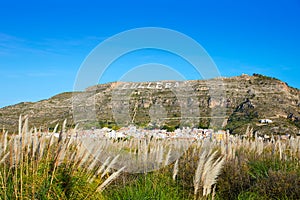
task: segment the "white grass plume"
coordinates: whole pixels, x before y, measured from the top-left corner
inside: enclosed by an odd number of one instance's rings
[[[22,132],[22,115],[19,116],[19,121],[18,126],[19,124],[18,129],[18,135],[21,136]]]
[[[206,158],[209,154],[209,152],[205,150],[201,153],[198,163],[197,168],[195,173],[194,182],[194,195],[198,195],[197,194],[200,187],[202,174],[203,172],[204,165],[206,161]]]
[[[169,165],[169,161],[170,163],[172,149],[170,148],[166,156],[164,165],[166,166]]]
[[[89,180],[90,183],[93,182],[96,177],[105,170],[106,167],[109,163],[111,159],[111,157],[108,157],[105,161],[98,169],[94,174]]]
[[[101,177],[102,179],[104,177],[115,164],[120,155],[118,155],[115,157],[114,158],[107,167],[102,174]]]
[[[5,152],[7,148],[8,139],[7,135],[8,133],[7,130],[4,134],[3,139],[3,152]]]
[[[0,161],[0,164],[4,163],[8,156],[9,156],[10,152],[9,152],[5,154]]]
[[[59,125],[59,123],[57,123],[52,133],[54,133],[52,134],[56,133]]]
[[[173,177],[172,175],[173,180],[177,180],[176,179],[179,169],[179,160],[177,159],[174,165],[173,173]]]
[[[221,157],[217,159],[210,167],[209,173],[206,173],[204,178],[203,185],[203,196],[206,196],[210,194],[211,192],[212,186],[216,184],[217,182],[217,178],[221,172],[223,165],[225,161],[225,160],[224,156],[222,159]]]
[[[115,172],[111,175],[98,187],[96,191],[98,192],[102,192],[112,181],[116,179],[125,168],[125,166],[123,167],[116,172]]]
[[[66,133],[66,131],[67,119],[65,119],[62,126],[62,132],[65,133]]]

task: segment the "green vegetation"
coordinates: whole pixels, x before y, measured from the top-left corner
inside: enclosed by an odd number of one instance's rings
[[[300,138],[294,138],[283,140],[273,138],[269,141],[263,141],[256,137],[243,139],[235,136],[227,137],[220,141],[207,139],[192,142],[186,151],[175,161],[174,157],[176,150],[174,144],[180,145],[180,140],[176,141],[148,139],[135,139],[115,141],[105,140],[102,144],[114,145],[109,147],[123,155],[133,153],[137,158],[144,157],[145,152],[150,158],[152,154],[159,155],[160,164],[159,168],[153,171],[133,174],[126,172],[122,166],[120,170],[113,170],[113,165],[119,157],[102,162],[98,161],[96,157],[101,157],[108,151],[100,151],[99,155],[94,152],[87,152],[80,140],[70,138],[66,136],[75,134],[77,128],[66,131],[66,123],[62,125],[60,138],[48,137],[38,132],[28,130],[28,119],[23,120],[20,117],[20,123],[24,121],[24,126],[19,131],[19,135],[10,135],[3,133],[0,138],[0,195],[0,199],[127,199],[186,199],[215,199],[219,200],[250,199],[300,199],[300,168],[299,164],[300,158]],[[104,150],[100,144],[98,149]],[[142,148],[136,150],[136,145]],[[132,167],[128,161],[128,168]],[[124,150],[119,152],[118,147]],[[148,150],[143,152],[143,148]]]
[[[103,199],[102,192],[108,184],[116,178],[121,171],[110,173],[106,170],[107,166],[104,166],[88,153],[79,142],[67,137],[71,133],[76,130],[65,131],[66,127],[66,122],[62,127],[63,132],[59,138],[51,137],[42,136],[37,132],[28,132],[28,119],[25,119],[25,124],[23,128],[19,130],[19,135],[8,135],[6,131],[0,138],[0,199]],[[100,177],[102,172],[105,176]],[[20,118],[20,125],[23,119]],[[102,167],[102,171],[97,170]]]
[[[149,173],[145,175],[137,175],[133,181],[130,181],[126,184],[122,186],[118,185],[113,186],[108,190],[104,191],[104,196],[108,199],[114,199],[118,200],[129,199],[133,200],[150,199],[170,199],[174,200],[189,199],[189,193],[180,188],[176,181],[172,180],[172,174],[168,172],[163,170],[158,171]]]
[[[218,145],[214,142],[204,141],[193,143],[192,145],[179,160],[178,170],[175,180],[171,178],[174,174],[175,162],[157,171],[144,174],[131,175],[123,174],[120,178],[120,182],[116,182],[109,187],[104,193],[105,198],[110,199],[211,199],[213,194],[215,199],[225,200],[240,199],[299,199],[300,195],[299,187],[300,186],[299,150],[297,146],[300,141],[295,139],[291,141],[264,142],[257,140],[244,139],[246,140],[235,139],[227,145],[224,144]],[[226,160],[218,177],[203,176],[204,169],[199,187],[195,195],[195,181],[197,168],[201,165],[201,159],[205,158],[205,152],[209,151],[210,148],[212,152],[216,152],[214,159],[223,157]],[[202,193],[206,178],[216,178],[215,191],[204,197]],[[208,167],[208,163],[204,161],[203,166]],[[208,175],[213,172],[213,170],[208,170]],[[121,180],[125,181],[122,184]]]
[[[83,127],[82,128],[86,130],[95,129],[100,129],[105,127],[109,128],[113,130],[119,130],[121,127],[116,124],[115,122],[105,121],[106,122],[102,121],[89,121],[91,122],[87,122],[83,123]]]
[[[161,129],[168,130],[166,131],[171,132],[175,131],[176,128],[173,126],[164,125],[164,127],[163,125]]]
[[[253,76],[256,77],[257,77],[263,80],[275,80],[279,81],[280,80],[274,77],[271,77],[260,74],[254,73]]]
[[[262,144],[257,143],[257,149],[253,151],[247,148],[243,150],[241,148],[238,152],[237,160],[231,160],[227,161],[223,169],[223,173],[219,178],[217,190],[218,190],[217,195],[222,199],[295,199],[299,199],[300,195],[299,186],[300,188],[300,179],[299,158],[294,157],[286,150],[285,159],[280,152],[284,150],[282,147],[275,147],[281,144],[277,141],[276,144],[269,143],[259,147]]]

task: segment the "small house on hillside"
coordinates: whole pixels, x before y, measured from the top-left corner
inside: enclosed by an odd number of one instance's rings
[[[273,121],[269,119],[260,119],[259,122],[263,124],[266,124],[274,122]]]

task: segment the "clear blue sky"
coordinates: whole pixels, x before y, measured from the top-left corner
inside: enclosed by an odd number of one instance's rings
[[[59,1],[55,0],[37,1],[0,1],[0,78],[1,90],[0,107],[25,101],[35,101],[47,98],[64,91],[72,91],[77,72],[81,64],[90,51],[103,40],[125,30],[141,27],[162,27],[172,29],[183,33],[194,39],[202,45],[214,60],[220,71],[222,76],[233,76],[245,73],[259,73],[278,78],[288,83],[292,86],[300,88],[299,74],[300,76],[300,0],[274,1],[260,1],[256,0],[246,1],[207,1],[196,0],[186,1],[166,0],[136,1]],[[155,55],[157,59],[150,62],[162,62],[169,55],[160,54],[156,51],[146,51],[135,54],[137,60],[142,55]],[[108,75],[102,82],[118,80],[117,76]],[[193,73],[187,73],[187,79],[193,79]],[[126,61],[135,60],[133,56]],[[139,64],[144,64],[142,60]],[[146,58],[145,63],[149,62]]]

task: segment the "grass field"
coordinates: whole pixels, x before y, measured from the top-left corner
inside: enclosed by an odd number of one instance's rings
[[[105,140],[91,148],[87,148],[82,141],[75,138],[76,129],[66,130],[64,122],[61,127],[60,138],[48,137],[34,129],[29,130],[28,119],[20,118],[19,135],[11,135],[3,132],[0,138],[0,199],[137,199],[244,199],[300,199],[300,138],[281,140],[272,137],[270,141],[263,141],[257,138],[242,139],[234,136],[228,137],[223,140],[206,139],[193,141],[184,146],[181,141],[148,139],[132,140]],[[124,162],[124,159],[134,158],[136,162]],[[175,145],[180,143],[182,149]]]

